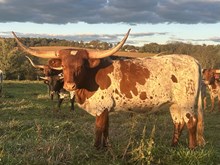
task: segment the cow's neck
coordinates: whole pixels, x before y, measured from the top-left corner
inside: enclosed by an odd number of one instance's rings
[[[109,84],[110,86],[109,80],[109,76],[108,78],[107,74],[113,71],[113,64],[107,61],[101,61],[99,65],[95,68],[90,69],[92,68],[87,69],[85,79],[81,82],[79,87],[76,91],[76,97],[79,104],[83,104],[84,103],[86,99],[90,98],[91,96],[95,94],[95,93],[98,89],[99,88],[103,89],[107,88],[106,84]]]

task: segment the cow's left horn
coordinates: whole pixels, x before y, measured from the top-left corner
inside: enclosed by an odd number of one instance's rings
[[[110,56],[117,52],[122,47],[126,41],[129,35],[131,29],[130,28],[125,36],[117,46],[109,50],[101,51],[92,51],[88,50],[89,56],[88,54],[89,58],[94,59],[98,59]]]
[[[30,62],[33,67],[41,69],[44,69],[45,65],[38,65],[34,64],[32,60],[27,56],[25,56]]]
[[[24,51],[34,56],[36,56],[42,58],[59,58],[59,57],[56,52],[57,51],[45,51],[32,49],[27,47],[20,42],[18,38],[14,32],[12,32],[13,36],[14,36],[17,43]]]

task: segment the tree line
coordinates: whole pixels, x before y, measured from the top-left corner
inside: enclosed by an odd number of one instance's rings
[[[122,51],[126,51],[145,52],[159,54],[159,53],[168,54],[187,54],[192,56],[198,60],[202,66],[202,68],[220,68],[220,45],[194,45],[189,43],[175,42],[170,42],[172,43],[162,44],[152,43],[146,44],[142,46],[126,45],[123,46]],[[39,78],[42,74],[40,70],[33,68],[29,62],[25,57],[26,53],[18,49],[17,44],[13,38],[0,38],[0,68],[4,73],[4,79],[12,80],[17,79],[23,80],[26,79],[31,80],[35,80]],[[99,49],[105,50],[113,47],[115,44],[104,42],[98,40],[94,40],[90,42],[86,43],[82,41],[70,41],[58,39],[38,38],[21,38],[21,42],[25,44],[25,45],[29,47],[46,46],[65,46],[86,48]],[[39,64],[46,64],[47,60],[31,56],[34,63]]]

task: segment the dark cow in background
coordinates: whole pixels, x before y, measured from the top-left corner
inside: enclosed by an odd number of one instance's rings
[[[32,49],[25,46],[18,40],[17,36],[13,33],[17,42],[23,50],[32,55],[43,58],[53,58],[61,61],[61,65],[55,69],[63,69],[64,81],[64,88],[69,91],[75,91],[78,105],[92,115],[96,117],[95,128],[95,134],[96,136],[94,145],[96,148],[105,147],[107,144],[109,125],[109,113],[112,111],[126,111],[147,112],[155,110],[164,105],[169,106],[172,119],[174,126],[174,130],[172,144],[174,146],[178,145],[179,138],[184,127],[186,124],[189,134],[189,148],[194,148],[198,145],[204,145],[205,142],[203,136],[204,127],[203,122],[203,113],[201,95],[201,85],[202,77],[201,68],[197,61],[192,57],[185,55],[168,55],[149,58],[140,58],[117,60],[106,60],[106,58],[117,52],[124,44],[129,34],[130,29],[123,40],[115,47],[109,50],[99,51],[95,50],[71,49],[64,49],[56,51],[41,51]],[[197,106],[197,112],[195,109]]]
[[[203,74],[204,84],[207,85],[210,96],[211,102],[211,107],[210,111],[212,112],[214,111],[215,103],[215,98],[219,99],[218,100],[218,109],[220,113],[220,82],[219,77],[220,73],[220,69],[203,69]],[[206,109],[206,104],[204,106]]]
[[[45,77],[51,77],[56,76],[62,73],[62,70],[56,70],[49,67],[49,65],[38,65],[34,64],[34,63],[27,55],[26,57],[34,68],[36,68],[42,70]],[[48,85],[48,89],[49,95],[51,98],[52,101],[54,96],[55,91],[51,88],[54,88],[50,85],[48,84],[50,84],[48,80],[43,77],[39,77],[42,79],[44,79],[44,83]]]
[[[63,101],[67,94],[67,91],[63,88],[64,82],[62,74],[60,74],[58,75],[51,76],[45,77],[41,77],[41,79],[43,79],[48,82],[48,84],[52,92],[57,94],[58,98],[58,106],[59,110],[61,109],[61,105]],[[71,109],[69,110],[74,111],[75,94],[74,90],[73,92],[72,90],[70,93],[69,91],[70,97]]]
[[[2,95],[3,85],[3,72],[4,71],[0,70],[0,97]]]
[[[39,77],[44,80],[44,83],[48,85],[49,91],[51,98],[52,101],[55,93],[56,95],[57,93],[58,101],[58,107],[59,111],[61,109],[61,105],[66,95],[67,91],[63,88],[64,82],[62,72],[62,70],[56,70],[49,67],[49,65],[38,65],[34,64],[32,60],[27,56],[25,57],[29,60],[33,67],[41,69],[43,69],[44,77]],[[74,107],[75,97],[74,90],[73,92],[69,92],[70,96],[71,109],[70,110],[74,111]],[[49,63],[54,63],[52,64],[56,66],[56,64],[52,61],[54,60],[49,60]]]

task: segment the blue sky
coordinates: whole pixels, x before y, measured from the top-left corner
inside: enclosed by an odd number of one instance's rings
[[[220,44],[220,0],[134,0],[49,0],[0,0],[0,37],[12,37],[11,31],[15,31],[19,37],[37,37],[56,38],[79,41],[82,40],[86,42],[93,40],[97,40],[111,42],[118,42],[130,27],[131,32],[126,44],[141,45],[153,42],[161,44],[178,41],[195,44]]]

